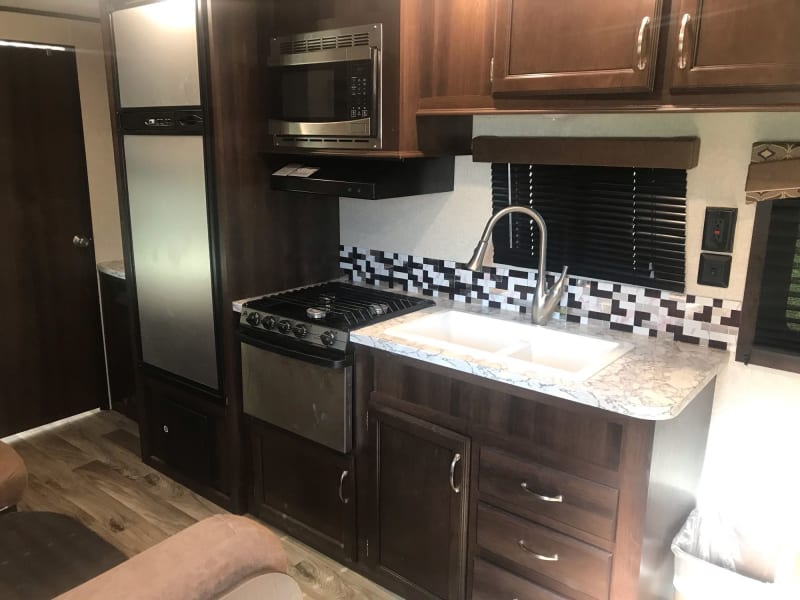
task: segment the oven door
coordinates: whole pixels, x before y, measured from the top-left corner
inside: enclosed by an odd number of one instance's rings
[[[338,360],[242,336],[241,353],[244,413],[340,452],[349,453],[352,447],[352,364],[347,358]]]
[[[280,136],[329,137],[343,136],[348,137],[379,138],[379,50],[368,47],[342,48],[297,54],[282,55],[270,60],[272,85],[278,90],[272,96],[273,102],[269,124],[269,133]]]

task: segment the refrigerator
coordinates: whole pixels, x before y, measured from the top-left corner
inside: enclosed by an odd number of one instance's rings
[[[140,4],[111,13],[117,87],[118,120],[130,232],[129,266],[134,280],[143,368],[172,375],[217,392],[220,388],[215,320],[214,269],[209,206],[204,114],[201,100],[195,0],[168,0],[146,4]]]

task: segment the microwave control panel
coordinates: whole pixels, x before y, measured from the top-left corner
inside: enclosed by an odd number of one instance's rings
[[[360,119],[372,117],[372,97],[373,93],[372,72],[372,65],[371,61],[360,61],[348,63],[347,76],[347,91],[349,115],[350,119]]]

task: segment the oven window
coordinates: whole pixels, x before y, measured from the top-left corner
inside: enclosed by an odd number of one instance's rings
[[[300,67],[283,68],[280,72],[281,82],[281,114],[283,120],[301,122],[321,122],[347,120],[347,99],[344,93],[344,75],[336,72],[341,70],[341,65],[335,63],[331,65],[316,65]]]

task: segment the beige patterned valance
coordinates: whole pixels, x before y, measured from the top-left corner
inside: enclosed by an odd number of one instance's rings
[[[785,198],[800,198],[800,142],[757,142],[753,147],[750,166],[745,189],[748,203]]]

